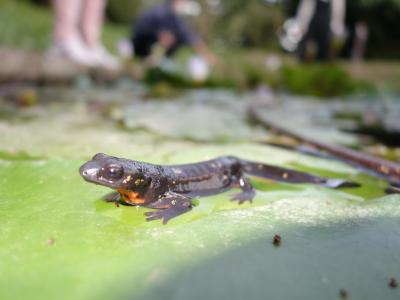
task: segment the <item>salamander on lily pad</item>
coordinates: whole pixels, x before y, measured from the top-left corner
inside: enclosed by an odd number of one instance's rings
[[[329,179],[293,170],[256,162],[249,161],[231,156],[225,156],[210,160],[191,164],[175,165],[158,165],[132,160],[114,157],[98,152],[92,159],[81,166],[79,172],[86,181],[109,187],[117,191],[113,201],[120,201],[129,205],[142,206],[155,209],[145,213],[148,221],[159,219],[165,224],[171,219],[192,209],[192,198],[218,194],[233,188],[240,188],[241,192],[231,196],[231,201],[237,201],[240,205],[246,201],[252,202],[255,195],[255,190],[249,181],[247,175],[278,181],[292,183],[310,183],[333,188],[359,186],[355,183],[340,179]]]

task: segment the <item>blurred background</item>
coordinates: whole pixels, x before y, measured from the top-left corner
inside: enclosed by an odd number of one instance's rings
[[[398,88],[399,52],[399,29],[396,23],[400,12],[398,1],[370,1],[366,0],[346,1],[341,17],[336,17],[339,29],[334,32],[328,21],[334,18],[326,1],[317,1],[319,7],[314,12],[312,6],[306,7],[310,1],[303,1],[306,13],[300,12],[300,1],[257,0],[245,1],[207,1],[186,1],[182,16],[195,34],[203,40],[218,58],[218,63],[214,65],[208,81],[202,85],[228,85],[241,88],[250,88],[260,83],[298,93],[315,94],[319,93],[323,96],[332,96],[356,89],[359,85]],[[0,40],[3,56],[13,52],[7,60],[20,55],[34,53],[44,53],[51,43],[54,21],[50,1],[15,1],[1,0]],[[131,57],[130,43],[136,23],[144,12],[161,1],[136,1],[112,0],[107,2],[104,15],[105,23],[102,39],[110,52],[126,58]],[[309,83],[296,82],[291,75],[295,72],[303,72],[306,77],[316,76],[322,67],[304,66],[298,69],[297,58],[304,62],[312,63],[317,60],[336,61],[335,65],[325,66],[326,80],[334,80],[337,92],[329,91],[327,87],[316,88]],[[37,62],[32,62],[28,72],[17,66],[3,66],[1,73],[2,81],[15,79],[22,80],[29,76],[38,77],[33,79],[54,81],[50,73],[47,77],[38,70]],[[141,80],[146,77],[139,65],[128,64],[124,74],[131,72],[134,79]],[[181,47],[175,57],[182,65],[184,59],[188,59],[187,51],[190,47]],[[59,74],[56,65],[48,71],[55,71],[54,77],[68,81],[73,74]],[[320,54],[318,48],[329,48],[326,53]],[[341,77],[343,81],[342,72],[347,76],[346,82],[339,82]],[[327,36],[324,42],[319,36]],[[362,62],[355,66],[352,62]],[[18,49],[18,52],[9,50]]]

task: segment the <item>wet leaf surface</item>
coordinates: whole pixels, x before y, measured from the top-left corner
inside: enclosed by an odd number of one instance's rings
[[[335,236],[341,227],[337,222],[359,226],[371,218],[398,218],[400,214],[400,198],[396,195],[381,197],[366,202],[364,198],[348,190],[335,190],[309,185],[288,185],[255,180],[257,194],[253,204],[238,205],[229,201],[228,197],[233,191],[220,195],[201,199],[193,210],[164,226],[159,222],[145,222],[143,214],[149,209],[124,206],[118,207],[101,199],[109,189],[87,184],[80,178],[77,169],[83,161],[67,160],[47,160],[43,161],[2,161],[0,171],[1,234],[0,253],[2,270],[8,275],[0,281],[0,287],[5,299],[16,297],[25,298],[32,294],[40,294],[43,298],[92,299],[141,295],[153,292],[154,284],[166,284],[175,277],[189,268],[197,268],[201,262],[208,262],[205,267],[232,259],[231,252],[242,253],[237,247],[249,247],[260,238],[272,235],[274,231],[285,231],[288,225],[294,233],[298,225],[306,226],[305,230],[320,232],[312,240],[316,248],[322,243],[320,250],[335,255],[335,249],[326,248],[324,230]],[[256,158],[271,156],[284,161],[290,159],[291,155],[279,157],[278,153],[266,149],[243,146],[241,150]],[[293,246],[288,255],[300,256],[299,251],[309,258],[309,254],[302,244],[308,241],[310,235],[296,236],[291,243],[289,230],[287,243],[299,244],[298,248]],[[181,159],[171,157],[169,161],[198,160],[202,151],[187,152]],[[397,252],[396,239],[393,244],[381,244],[382,248],[396,258]],[[348,229],[357,244],[369,241],[354,229]],[[204,152],[222,154],[230,148],[204,148]],[[344,171],[347,167],[333,163],[330,168]],[[200,285],[206,285],[210,277],[201,276]],[[344,242],[341,246],[342,251],[352,251]],[[257,283],[242,282],[244,287],[249,288]],[[267,252],[256,254],[257,258],[268,257]],[[341,175],[352,176],[353,171],[349,169]],[[304,291],[309,290],[309,285],[303,284]],[[330,274],[334,271],[320,267]],[[251,269],[258,262],[247,265]],[[263,281],[258,283],[261,292]],[[228,276],[221,284],[232,278]],[[390,256],[383,254],[389,261]],[[357,290],[364,286],[360,283]],[[259,246],[253,246],[260,252]],[[183,282],[181,288],[187,285]]]
[[[70,99],[22,110],[32,116],[29,120],[0,119],[0,270],[0,293],[2,299],[180,299],[199,298],[243,299],[243,295],[265,298],[283,299],[302,294],[307,299],[337,299],[340,288],[346,288],[351,298],[374,299],[379,298],[396,299],[399,290],[387,288],[390,277],[399,277],[399,245],[400,195],[384,195],[387,183],[362,173],[344,163],[305,155],[273,147],[254,143],[244,138],[256,139],[261,132],[244,122],[242,103],[228,111],[227,99],[236,95],[204,92],[190,95],[187,103],[172,102],[170,106],[124,99],[120,95],[110,99],[76,99],[73,92]],[[308,184],[292,185],[251,178],[257,192],[253,204],[238,205],[228,200],[235,190],[219,195],[197,199],[194,209],[163,226],[160,222],[146,222],[143,213],[150,209],[109,204],[101,199],[111,190],[84,182],[78,174],[78,167],[97,152],[161,164],[196,162],[227,154],[325,176],[360,182],[361,188],[335,190]],[[101,115],[110,103],[121,109],[124,122],[133,122],[131,130],[121,130],[112,117]],[[201,127],[201,109],[190,110],[197,105],[205,105],[206,116],[221,116],[214,125],[205,124],[207,130]],[[281,247],[272,246],[272,237],[279,232],[282,238]],[[148,128],[154,127],[161,135],[136,127],[141,121]],[[184,119],[175,118],[171,112],[188,113]],[[160,126],[156,121],[162,119],[171,122],[169,126]],[[220,121],[231,122],[219,131]],[[143,118],[147,114],[153,115],[151,122]],[[196,125],[188,127],[191,117]],[[201,103],[212,96],[211,103]],[[166,116],[158,111],[172,111]],[[22,113],[19,107],[15,115]],[[214,127],[209,136],[205,134]]]

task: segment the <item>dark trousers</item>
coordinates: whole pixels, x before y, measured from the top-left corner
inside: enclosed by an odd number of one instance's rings
[[[143,36],[137,35],[132,38],[132,42],[135,53],[135,56],[142,58],[144,58],[151,54],[152,48],[155,43],[157,43],[157,39],[154,37],[147,36],[141,35]],[[167,56],[171,56],[184,44],[178,41],[172,47],[167,50],[166,54]]]
[[[299,51],[299,55],[301,59],[305,59],[306,57],[307,44],[312,41],[316,43],[318,48],[316,59],[320,60],[324,60],[329,59],[330,53],[331,32],[330,28],[331,14],[331,6],[330,2],[325,2],[316,0],[317,2],[314,15],[310,23],[308,31],[304,37],[300,44]]]

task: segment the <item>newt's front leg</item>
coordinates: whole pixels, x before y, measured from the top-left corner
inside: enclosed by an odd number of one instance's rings
[[[255,190],[247,178],[243,177],[240,177],[239,181],[238,179],[238,184],[242,191],[241,193],[235,194],[231,196],[231,201],[236,201],[240,204],[245,203],[243,202],[248,201],[251,203],[255,195]]]
[[[118,192],[111,192],[104,196],[104,200],[107,202],[111,202],[118,203],[121,199],[121,194]]]
[[[158,209],[154,211],[146,212],[145,215],[147,216],[146,220],[149,221],[153,220],[162,219],[165,225],[169,220],[186,212],[190,210],[192,206],[191,198],[187,197],[183,195],[171,192],[168,192],[162,196],[159,200],[147,206],[150,208]]]

